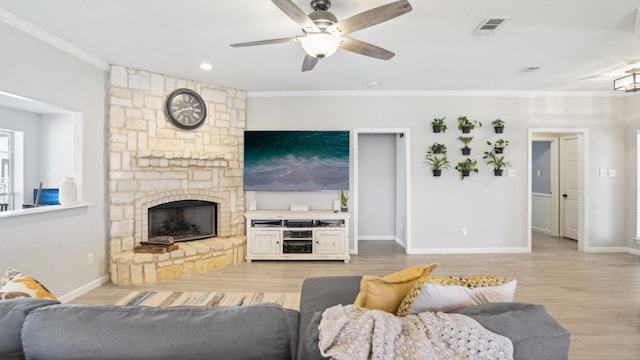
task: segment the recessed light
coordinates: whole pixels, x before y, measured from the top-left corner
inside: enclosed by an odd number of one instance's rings
[[[205,70],[209,71],[207,70],[212,70],[212,65],[209,63],[201,63],[200,66],[201,69]]]

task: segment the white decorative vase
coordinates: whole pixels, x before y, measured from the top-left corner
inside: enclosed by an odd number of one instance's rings
[[[62,182],[59,189],[59,200],[60,204],[64,206],[75,205],[77,202],[77,186],[72,177],[65,177]]]

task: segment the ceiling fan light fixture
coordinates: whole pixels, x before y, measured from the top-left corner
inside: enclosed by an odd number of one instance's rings
[[[614,90],[629,92],[633,92],[640,91],[640,68],[634,68],[625,72],[630,74],[620,78],[614,80]]]
[[[330,56],[336,52],[342,41],[338,38],[328,33],[311,33],[300,40],[302,47],[308,55],[318,58],[324,58]]]

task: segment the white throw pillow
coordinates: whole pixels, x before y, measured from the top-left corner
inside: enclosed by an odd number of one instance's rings
[[[471,275],[469,276],[456,276],[430,277],[426,280],[421,281],[411,290],[407,294],[400,304],[396,313],[399,316],[415,315],[421,312],[430,311],[434,312],[438,311],[447,312],[484,303],[501,302],[512,302],[518,281],[500,276],[484,275]]]

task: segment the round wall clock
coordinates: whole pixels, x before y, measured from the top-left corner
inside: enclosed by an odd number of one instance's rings
[[[182,129],[190,130],[195,129],[202,125],[205,122],[207,113],[205,103],[201,97],[195,91],[188,89],[176,89],[166,98],[165,105],[165,113],[169,120],[176,126]]]

